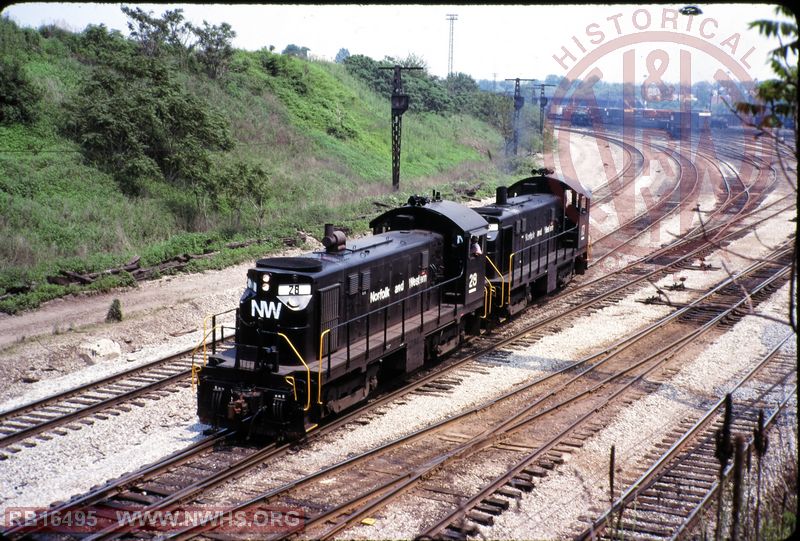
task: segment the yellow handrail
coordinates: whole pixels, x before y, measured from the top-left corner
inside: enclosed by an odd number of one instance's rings
[[[493,296],[496,289],[488,278],[484,277],[487,284],[484,288],[484,314],[481,319],[486,319],[491,312],[491,301]]]
[[[203,321],[203,334],[198,344],[192,351],[192,358],[191,379],[193,390],[197,383],[198,374],[207,363],[207,339],[209,335],[217,329],[222,327],[222,325],[213,326],[210,330],[207,330],[207,319],[213,315],[207,315]],[[203,365],[198,368],[195,364],[195,356],[197,352],[196,351],[202,347],[203,354]]]
[[[290,384],[293,390],[293,395],[296,402],[297,399],[297,392],[296,388],[295,379],[293,376],[285,376],[285,381]]]
[[[307,403],[304,408],[304,412],[310,410],[311,392],[310,369],[289,338],[283,333],[276,333],[285,339],[297,357],[301,362],[305,368],[307,372]]]
[[[331,329],[327,329],[321,333],[320,338],[319,360],[318,379],[318,399],[317,403],[322,405],[321,396],[322,372],[323,348],[323,339],[326,334],[330,332]]]
[[[505,287],[505,279],[503,274],[499,270],[492,260],[486,255],[486,259],[491,265],[501,279],[501,284],[500,303],[499,307],[502,307],[503,299],[503,295]]]

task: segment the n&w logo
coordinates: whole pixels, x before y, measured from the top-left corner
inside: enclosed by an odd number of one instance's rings
[[[253,299],[251,302],[251,316],[256,318],[256,314],[261,318],[279,319],[279,317],[282,305],[280,302],[268,302],[264,300],[259,300]]]

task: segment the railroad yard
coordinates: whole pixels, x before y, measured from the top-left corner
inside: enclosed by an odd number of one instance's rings
[[[788,323],[796,208],[796,162],[739,129],[692,153],[653,130],[644,145],[638,135],[565,128],[557,132],[556,174],[569,169],[592,192],[591,253],[588,270],[556,294],[537,300],[521,314],[410,378],[410,383],[312,431],[300,442],[255,447],[231,443],[199,422],[186,352],[203,340],[203,315],[236,306],[249,264],[206,273],[163,278],[126,291],[54,301],[31,313],[0,317],[0,364],[8,379],[0,394],[0,519],[10,539],[27,533],[5,522],[8,508],[54,506],[50,513],[89,508],[110,510],[100,515],[96,538],[125,535],[110,509],[160,510],[205,505],[228,509],[299,509],[304,517],[301,531],[272,531],[274,537],[357,539],[434,537],[508,539],[628,538],[646,539],[715,534],[718,469],[714,443],[730,392],[733,406],[732,431],[750,442],[761,409],[768,422],[769,446],[760,467],[764,503],[796,506],[796,487],[786,485],[797,476],[796,337]],[[81,345],[105,339],[119,347],[119,355],[106,361],[81,357]],[[126,317],[120,324],[103,322],[112,298],[120,298]],[[182,536],[222,536],[209,521],[176,533]],[[751,468],[746,499],[754,506],[756,468]],[[725,485],[723,521],[731,521],[730,488]],[[103,379],[103,385],[67,392]],[[613,488],[608,464],[613,451]]]

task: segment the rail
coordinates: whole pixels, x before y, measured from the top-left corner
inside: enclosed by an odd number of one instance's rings
[[[617,498],[611,507],[606,510],[603,514],[592,522],[591,526],[582,532],[576,539],[582,541],[592,538],[612,519],[614,514],[622,511],[629,504],[637,498],[640,492],[650,484],[663,470],[664,466],[677,457],[679,453],[685,449],[687,443],[709,425],[723,409],[726,401],[725,397],[721,398],[689,429],[652,465]],[[732,394],[741,387],[769,362],[773,359],[774,355],[789,341],[789,335],[784,340],[777,344],[758,364],[745,374],[735,386],[727,393]],[[692,520],[689,516],[685,524]],[[774,418],[775,413],[770,419]]]

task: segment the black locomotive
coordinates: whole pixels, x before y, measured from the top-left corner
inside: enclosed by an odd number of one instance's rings
[[[203,423],[242,428],[252,435],[290,436],[304,433],[309,425],[365,399],[383,381],[395,380],[458,346],[466,338],[522,310],[533,297],[549,293],[584,271],[587,265],[590,194],[578,182],[555,179],[545,169],[506,188],[498,188],[495,204],[473,209],[439,198],[411,197],[406,205],[386,212],[370,222],[373,235],[347,242],[344,234],[327,224],[323,241],[326,250],[297,257],[275,257],[258,260],[247,276],[247,286],[236,310],[234,344],[228,349],[215,348],[199,372],[198,413]]]

